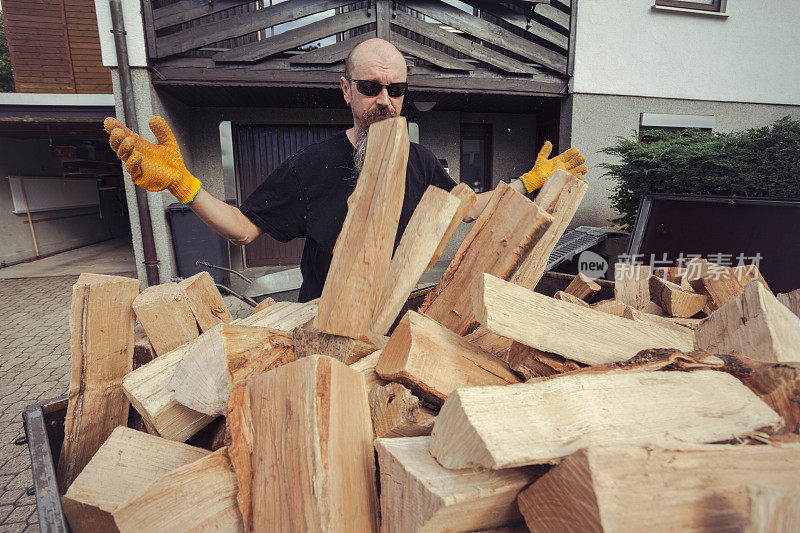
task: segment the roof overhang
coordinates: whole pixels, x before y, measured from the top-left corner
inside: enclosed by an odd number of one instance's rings
[[[114,94],[55,94],[33,93],[0,93],[0,137],[27,138],[72,138],[76,137],[89,140],[103,138],[102,121],[109,116],[115,116]]]

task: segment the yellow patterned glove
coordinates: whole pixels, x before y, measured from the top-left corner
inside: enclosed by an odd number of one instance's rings
[[[187,171],[175,138],[163,117],[155,116],[149,120],[149,126],[159,144],[152,144],[111,116],[104,120],[104,130],[110,134],[110,144],[124,164],[134,183],[150,191],[158,191],[169,190],[182,204],[193,200],[201,188],[201,182]]]
[[[551,159],[548,158],[552,150],[552,145],[550,141],[546,141],[539,153],[534,166],[531,170],[520,177],[527,191],[531,192],[542,187],[549,176],[553,174],[556,170],[564,170],[572,174],[576,177],[582,180],[588,169],[585,164],[585,157],[579,153],[578,148],[571,148]]]

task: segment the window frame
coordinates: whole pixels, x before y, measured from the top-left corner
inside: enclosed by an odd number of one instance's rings
[[[687,0],[654,0],[654,5],[662,7],[668,7],[684,9],[720,13],[724,13],[726,1],[724,0],[712,0],[712,4],[707,4],[699,2]]]

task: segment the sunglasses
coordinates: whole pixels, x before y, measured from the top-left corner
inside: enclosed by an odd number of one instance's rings
[[[388,95],[393,98],[397,98],[403,96],[408,87],[408,83],[404,82],[392,83],[386,84],[374,81],[353,79],[348,77],[347,79],[352,82],[355,82],[358,92],[367,97],[374,97],[379,95],[384,87],[386,87]]]

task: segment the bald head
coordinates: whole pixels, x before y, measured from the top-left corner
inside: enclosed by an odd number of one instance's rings
[[[355,46],[351,51],[347,58],[345,65],[345,76],[349,78],[354,78],[363,66],[379,65],[389,68],[401,68],[407,72],[407,67],[405,59],[400,51],[392,44],[384,39],[376,38],[371,38]]]

